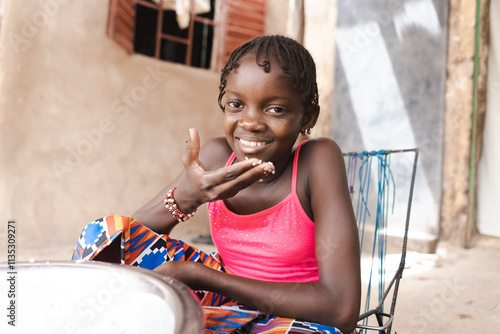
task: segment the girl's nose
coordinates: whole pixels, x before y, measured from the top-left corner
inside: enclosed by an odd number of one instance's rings
[[[265,123],[263,120],[263,114],[261,111],[254,108],[248,108],[242,113],[242,117],[239,121],[240,128],[241,127],[248,131],[260,131],[266,128]]]

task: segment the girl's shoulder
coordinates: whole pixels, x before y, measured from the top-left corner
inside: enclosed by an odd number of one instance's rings
[[[199,157],[200,160],[206,168],[208,170],[215,170],[224,166],[228,160],[232,152],[231,148],[227,142],[225,136],[217,136],[210,139],[201,147]]]
[[[332,203],[324,198],[328,192],[324,189],[336,187],[337,179],[342,178],[345,173],[345,165],[341,150],[334,140],[320,137],[309,140],[301,145],[299,153],[297,181],[297,194],[304,210],[310,218],[316,221],[311,202],[314,194],[316,194],[316,198],[323,198],[322,202],[327,203]]]
[[[299,154],[299,169],[307,174],[312,173],[328,174],[332,172],[332,169],[341,168],[345,168],[344,160],[341,149],[335,141],[329,138],[319,137],[318,138],[310,139],[302,145]]]
[[[337,159],[342,157],[342,151],[338,145],[333,139],[324,137],[318,137],[309,140],[303,143],[300,150],[300,159],[310,160],[321,157],[325,154],[325,158],[332,158]],[[317,162],[312,161],[310,163],[315,163]]]

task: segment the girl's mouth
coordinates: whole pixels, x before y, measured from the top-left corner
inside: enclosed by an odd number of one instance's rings
[[[242,152],[243,153],[249,155],[249,156],[257,154],[267,147],[270,143],[269,141],[253,140],[249,140],[238,138],[237,139],[238,143],[239,141],[239,147]]]
[[[263,146],[267,144],[266,142],[248,141],[243,139],[239,139],[240,143],[244,145],[244,146],[255,147]]]

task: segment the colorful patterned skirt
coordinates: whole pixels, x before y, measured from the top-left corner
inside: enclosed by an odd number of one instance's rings
[[[87,261],[94,260],[96,256],[114,241],[120,241],[121,253],[121,263],[148,269],[154,269],[166,261],[193,261],[202,263],[214,269],[226,272],[218,253],[206,253],[178,240],[172,239],[167,235],[162,235],[155,233],[132,218],[123,216],[108,216],[89,223],[83,230],[73,253],[73,260],[82,260]],[[205,291],[194,291],[200,300],[206,320],[204,333],[249,333],[253,334],[262,333],[286,333],[290,334],[309,333],[341,333],[337,328],[328,326],[285,318],[281,318],[251,309],[219,294]]]

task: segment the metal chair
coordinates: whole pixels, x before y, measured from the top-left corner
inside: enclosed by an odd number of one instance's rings
[[[357,328],[360,334],[369,331],[379,331],[379,333],[390,333],[394,317],[399,285],[405,266],[410,215],[418,155],[418,149],[368,151],[344,153],[348,178],[348,182],[359,231],[362,261],[367,262],[368,266],[362,265],[362,275],[368,282],[363,288],[363,294],[365,298],[362,313],[359,318]],[[396,259],[399,263],[388,285],[386,285],[387,264],[389,260],[388,250],[397,242],[397,252]],[[378,284],[378,296],[374,297],[371,292]],[[385,310],[384,305],[390,302],[390,310]],[[376,307],[369,307],[372,302],[376,303]]]

